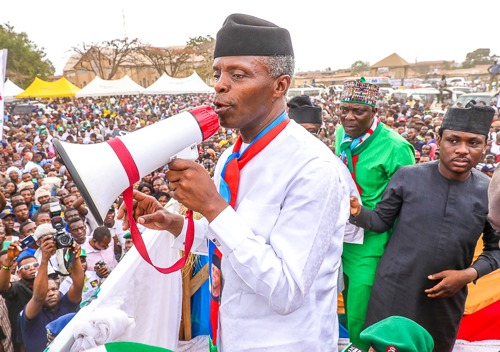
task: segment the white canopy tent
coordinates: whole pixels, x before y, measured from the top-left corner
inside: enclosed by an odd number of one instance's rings
[[[213,88],[209,86],[200,78],[195,71],[191,76],[184,78],[173,78],[169,76],[165,73],[155,82],[150,86],[144,90],[143,94],[184,94],[195,93],[193,94],[213,93]]]
[[[135,82],[127,75],[117,80],[104,80],[97,76],[87,85],[78,92],[76,93],[76,97],[112,96],[117,95],[134,95],[141,94],[144,90],[144,88]]]
[[[7,80],[4,84],[4,92],[3,96],[6,102],[7,101],[12,101],[15,99],[16,95],[21,94],[24,90],[18,86],[9,79],[7,79]]]

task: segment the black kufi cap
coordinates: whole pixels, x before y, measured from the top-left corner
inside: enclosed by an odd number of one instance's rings
[[[444,130],[446,129],[472,133],[479,134],[487,136],[488,135],[495,112],[493,108],[486,106],[476,106],[475,105],[465,108],[450,108],[448,109],[442,122],[441,128]]]
[[[292,98],[287,104],[289,108],[288,115],[292,119],[298,123],[309,123],[322,124],[322,111],[321,107],[312,104],[310,97],[306,95],[300,95]]]
[[[214,58],[226,56],[294,56],[290,35],[287,29],[278,26],[268,21],[252,16],[244,14],[232,14],[227,17],[222,27],[217,33],[214,54]]]

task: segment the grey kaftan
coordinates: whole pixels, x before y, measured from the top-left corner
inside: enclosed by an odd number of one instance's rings
[[[480,277],[498,268],[500,263],[499,237],[487,221],[488,207],[488,190],[489,178],[475,169],[466,181],[460,182],[447,179],[438,172],[438,161],[403,167],[394,174],[381,200],[374,211],[364,209],[357,217],[351,217],[351,222],[370,231],[383,232],[397,221],[393,234],[379,264],[369,304],[366,327],[389,316],[398,315],[407,317],[417,322],[429,331],[435,340],[435,351],[444,352],[452,350],[464,308],[467,292],[466,287],[450,298],[442,299],[428,298],[424,290],[434,286],[440,281],[430,281],[428,275],[447,270],[460,270],[468,268],[472,263],[475,247],[480,236],[483,232],[484,247],[483,253],[472,265],[477,271]]]

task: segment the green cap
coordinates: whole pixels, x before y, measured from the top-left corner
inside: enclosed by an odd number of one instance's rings
[[[83,248],[81,248],[81,250],[80,257],[84,256],[82,257],[87,257],[87,254],[85,249]]]
[[[131,233],[130,232],[126,232],[123,236],[124,239],[130,239],[131,237]]]
[[[434,342],[430,333],[417,323],[407,318],[399,316],[391,316],[376,323],[363,330],[360,335],[361,340],[372,345],[379,351],[416,352],[432,352],[434,347]]]

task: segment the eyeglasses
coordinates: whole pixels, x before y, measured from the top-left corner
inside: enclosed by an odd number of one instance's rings
[[[24,265],[18,268],[20,269],[17,270],[29,270],[31,268],[35,268],[39,267],[39,263],[38,262],[34,262],[34,263]]]

